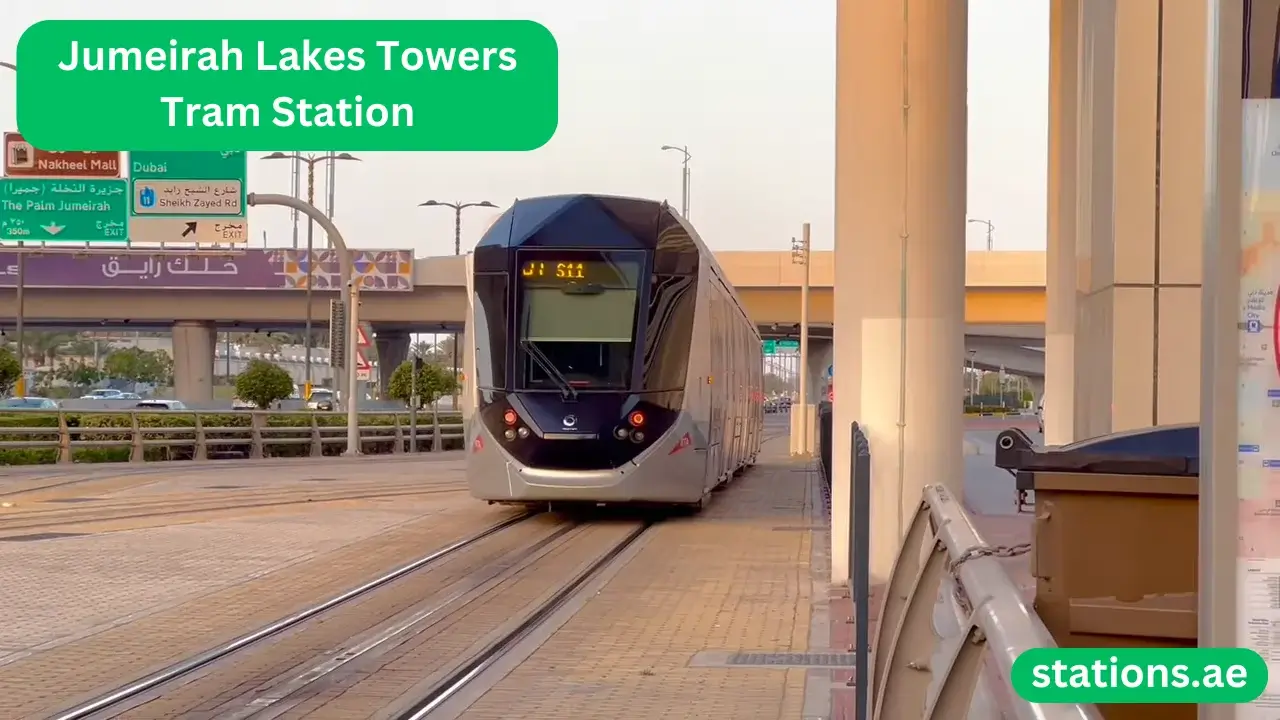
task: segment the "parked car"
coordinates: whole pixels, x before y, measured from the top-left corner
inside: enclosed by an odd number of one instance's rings
[[[0,401],[0,410],[57,410],[59,407],[55,401],[47,398],[37,397],[10,397]]]
[[[112,388],[100,388],[83,395],[80,399],[98,400],[121,399],[126,394],[119,390]]]
[[[235,397],[232,401],[232,410],[253,410],[258,408],[254,403]]]

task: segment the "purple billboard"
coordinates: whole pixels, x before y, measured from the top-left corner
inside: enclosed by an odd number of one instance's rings
[[[169,253],[143,254],[112,254],[98,251],[77,253],[64,251],[28,252],[25,265],[25,288],[232,289],[277,290],[306,289],[308,280],[306,251],[287,249],[248,249],[223,255]],[[368,291],[411,291],[413,287],[413,253],[407,250],[353,250],[356,275],[362,278],[362,289]],[[315,263],[310,274],[313,289],[324,291],[341,289],[338,251],[325,250],[312,253]],[[18,270],[16,252],[0,252],[0,287],[16,287]]]

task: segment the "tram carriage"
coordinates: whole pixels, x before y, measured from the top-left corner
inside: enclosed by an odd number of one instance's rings
[[[688,222],[662,201],[595,195],[568,195],[519,200],[493,223],[467,260],[469,308],[464,362],[467,481],[473,497],[492,502],[536,505],[582,503],[702,506],[712,490],[757,460],[763,429],[763,361],[761,338],[714,258]]]

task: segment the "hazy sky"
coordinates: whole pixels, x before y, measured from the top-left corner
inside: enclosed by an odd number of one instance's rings
[[[835,0],[437,0],[422,4],[365,0],[222,0],[214,4],[164,4],[165,17],[213,19],[429,19],[534,19],[546,25],[558,39],[561,56],[561,118],[555,138],[532,153],[358,153],[363,162],[338,164],[335,219],[353,248],[413,248],[419,256],[453,253],[453,211],[415,207],[424,200],[491,201],[503,207],[514,198],[570,192],[597,192],[661,198],[680,204],[679,153],[658,151],[662,144],[688,145],[692,156],[691,220],[713,249],[784,249],[805,220],[812,223],[815,248],[830,248],[833,222]],[[1045,244],[1048,0],[970,0],[968,214],[994,222],[996,249],[1041,249]],[[42,19],[154,19],[158,4],[133,0],[43,0],[0,5],[0,59],[12,62],[21,30]],[[252,209],[249,222],[256,247],[265,231],[272,246],[292,243],[292,222],[285,208]],[[289,193],[290,162],[256,160],[250,164],[250,190]],[[0,68],[0,127],[15,129],[14,73]],[[478,208],[463,215],[463,248],[474,244],[496,212]],[[985,245],[985,227],[969,224],[969,247]],[[102,113],[127,113],[129,108],[101,108]],[[325,183],[317,176],[317,196]]]

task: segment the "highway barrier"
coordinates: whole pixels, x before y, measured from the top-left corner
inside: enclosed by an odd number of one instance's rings
[[[346,414],[341,412],[271,411],[201,412],[175,411],[51,411],[25,410],[0,414],[0,465],[16,465],[187,460],[201,460],[223,457],[259,458],[276,457],[314,457],[340,455],[346,448]],[[437,415],[434,424],[430,413],[373,411],[360,414],[361,451],[372,455],[462,448],[463,424],[458,413]]]

